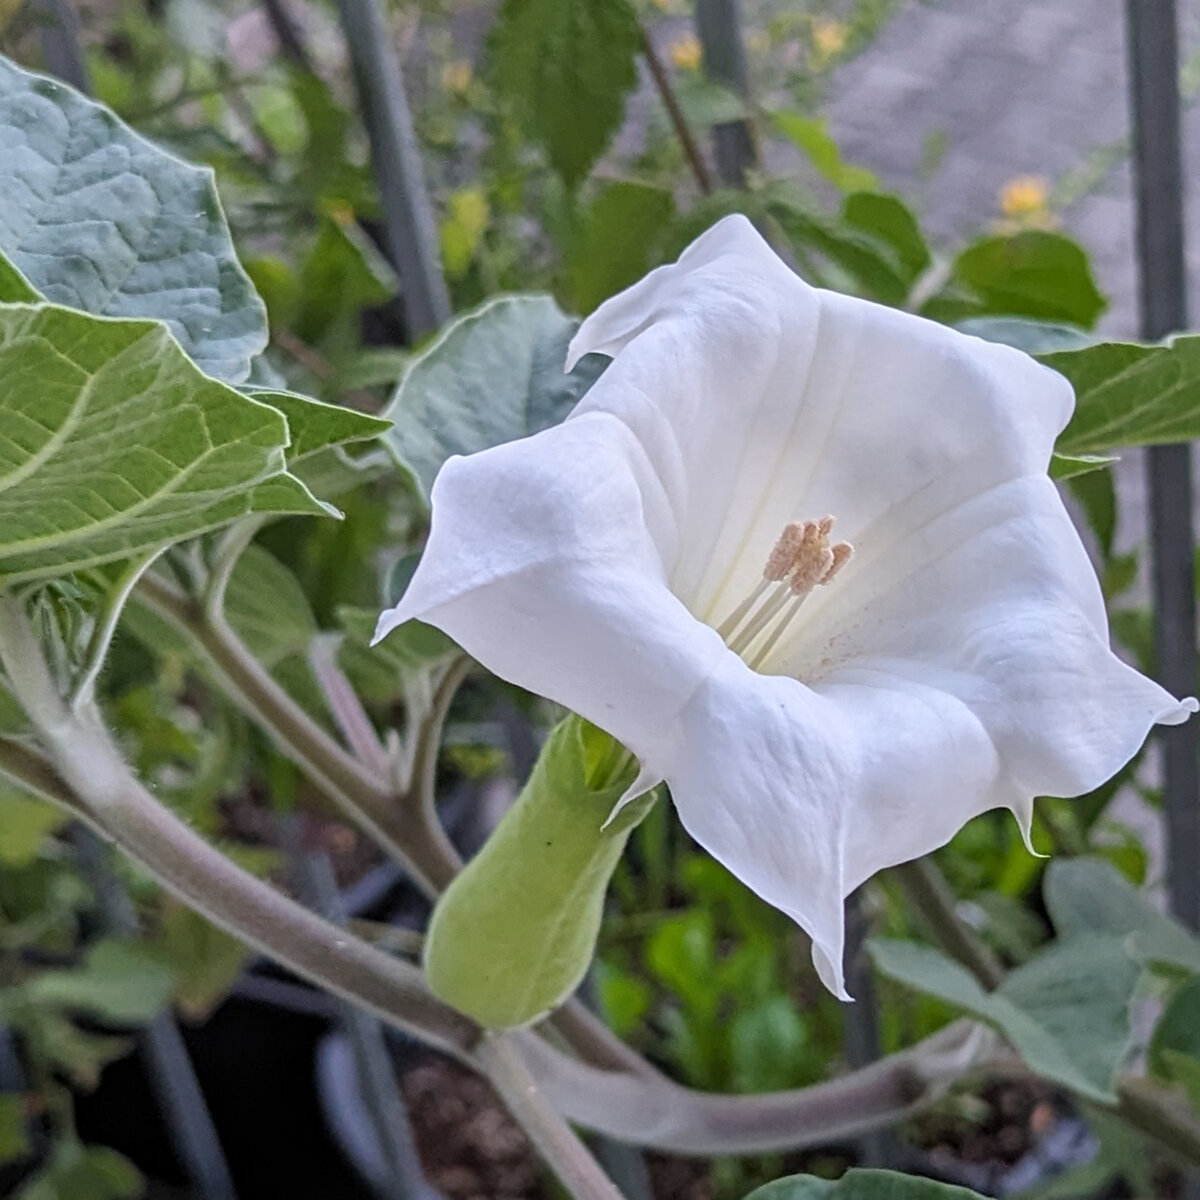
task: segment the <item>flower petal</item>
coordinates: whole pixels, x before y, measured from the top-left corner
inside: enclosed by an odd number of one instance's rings
[[[631,432],[608,414],[592,414],[524,439],[446,463],[432,488],[432,530],[420,566],[399,605],[381,616],[376,638],[414,617],[437,625],[499,676],[571,708],[621,740],[652,773],[668,754],[664,743],[676,736],[678,714],[727,649],[714,630],[697,622],[667,587],[657,543],[670,543],[674,532],[657,482]]]
[[[610,411],[633,429],[661,480],[678,529],[678,554],[667,562],[672,587],[701,618],[716,625],[753,586],[773,542],[788,521],[834,514],[837,534],[867,552],[990,486],[1046,468],[1056,437],[1073,409],[1071,389],[1065,379],[1012,348],[987,343],[900,311],[809,287],[785,266],[744,218],[730,216],[704,235],[674,265],[660,269],[598,309],[579,329],[570,353],[613,352],[617,358],[575,412]]]

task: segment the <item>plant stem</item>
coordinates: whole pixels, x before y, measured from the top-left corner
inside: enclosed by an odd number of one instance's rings
[[[993,990],[1003,981],[1005,974],[1003,966],[990,949],[957,913],[954,896],[944,877],[930,857],[924,857],[892,868],[890,872],[925,922],[936,943],[950,956],[967,968],[986,989]]]
[[[580,1140],[545,1097],[510,1037],[505,1035],[488,1035],[477,1046],[475,1056],[481,1068],[526,1132],[543,1158],[551,1167],[569,1194],[577,1200],[622,1200],[621,1195]]]
[[[708,196],[714,189],[714,183],[711,173],[679,102],[669,76],[644,25],[639,21],[639,32],[643,54],[653,82],[667,112],[670,121],[692,173],[701,192]]]
[[[458,683],[469,669],[470,660],[462,660],[447,672],[437,689],[415,756],[412,785],[406,796],[398,796],[385,780],[377,779],[314,723],[261,667],[225,622],[209,625],[202,607],[160,575],[149,573],[142,578],[135,594],[185,636],[208,662],[220,685],[249,719],[261,727],[351,819],[395,857],[432,899],[445,889],[462,864],[433,813],[436,758],[440,728]],[[579,1055],[601,1067],[639,1063],[638,1073],[657,1073],[591,1014],[581,1013],[579,1001],[571,1000],[548,1021]]]
[[[1200,1123],[1176,1100],[1142,1079],[1127,1077],[1120,1081],[1117,1088],[1119,1099],[1117,1113],[1136,1129],[1155,1140],[1175,1157],[1194,1167],[1200,1167]]]
[[[161,576],[151,573],[142,578],[135,593],[179,630],[201,651],[226,692],[249,718],[259,725],[362,829],[399,862],[425,892],[433,897],[445,883],[446,840],[442,830],[415,821],[405,812],[387,778],[374,771],[345,750],[305,713],[253,656],[222,617],[204,613],[203,607]]]
[[[708,1094],[681,1086],[661,1076],[650,1078],[597,1069],[566,1056],[529,1032],[512,1035],[551,1103],[571,1121],[628,1144],[688,1155],[772,1153],[848,1140],[870,1130],[891,1125],[939,1097],[947,1086],[973,1070],[993,1050],[996,1035],[965,1019],[955,1023],[916,1046],[841,1077],[803,1089],[757,1095]]]
[[[71,711],[60,697],[21,603],[10,596],[0,599],[0,660],[62,779],[80,800],[87,820],[149,870],[170,891],[226,931],[313,982],[458,1057],[465,1057],[480,1032],[472,1022],[431,996],[418,969],[353,938],[231,862],[164,807],[131,774],[92,706]]]

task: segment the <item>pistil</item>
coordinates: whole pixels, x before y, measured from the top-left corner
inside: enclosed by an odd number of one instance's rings
[[[732,650],[745,658],[751,668],[758,669],[813,590],[832,581],[852,555],[852,547],[846,542],[830,543],[828,538],[835,520],[831,515],[817,520],[789,523],[778,538],[763,569],[763,577],[743,602],[735,608],[717,630]],[[765,632],[767,639],[749,658],[748,653]]]

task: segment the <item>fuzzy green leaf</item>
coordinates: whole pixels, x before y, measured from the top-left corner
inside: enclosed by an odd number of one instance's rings
[[[8,583],[60,575],[188,538],[249,513],[328,513],[301,481],[286,473],[287,422],[281,413],[205,376],[183,353],[162,323],[109,320],[52,305],[0,305],[0,581]]]
[[[875,940],[870,943],[872,958],[885,975],[981,1019],[998,1029],[1038,1074],[1100,1104],[1114,1102],[1113,1079],[1128,1049],[1130,1034],[1130,1003],[1140,970],[1124,950],[1122,937],[1090,934],[1053,944],[1009,975],[998,991],[987,993],[965,969],[933,948],[903,941]]]
[[[132,132],[104,108],[54,80],[23,71],[0,58],[0,249],[37,292],[54,302],[101,315],[165,319],[188,354],[210,374],[234,383],[248,378],[252,360],[267,343],[266,311],[236,257],[210,170],[185,164]]]
[[[568,375],[563,372],[567,346],[578,324],[563,314],[551,298],[544,296],[515,296],[496,299],[450,325],[434,343],[412,362],[383,415],[395,423],[384,439],[403,466],[410,470],[426,499],[440,465],[451,455],[468,454],[531,434],[561,421],[599,374],[606,360],[589,355]]]

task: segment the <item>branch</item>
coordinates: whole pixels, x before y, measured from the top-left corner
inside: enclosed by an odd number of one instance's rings
[[[60,697],[21,603],[7,596],[0,600],[0,657],[16,695],[32,721],[63,781],[80,800],[86,820],[147,868],[170,891],[226,931],[314,983],[373,1012],[390,1023],[459,1058],[465,1058],[480,1034],[475,1024],[431,996],[418,969],[373,948],[306,909],[231,862],[164,807],[132,775],[92,706],[71,711]]]
[[[622,1200],[621,1195],[583,1144],[544,1095],[517,1048],[513,1036],[485,1036],[476,1048],[476,1060],[532,1141],[542,1158],[550,1165],[568,1193],[577,1200]]]
[[[309,717],[259,663],[224,619],[210,614],[162,576],[152,573],[143,577],[134,594],[186,636],[201,653],[225,691],[246,716],[262,728],[348,816],[400,864],[429,896],[434,896],[444,882],[442,862],[444,835],[411,820],[401,807],[387,777],[358,760]]]
[[[679,103],[669,76],[644,25],[639,20],[639,34],[643,54],[653,82],[666,110],[672,126],[700,191],[707,196],[714,190],[714,183],[707,164]]]
[[[758,1095],[725,1095],[695,1091],[658,1076],[651,1078],[600,1070],[567,1057],[530,1033],[517,1035],[525,1059],[553,1104],[567,1119],[622,1142],[686,1155],[758,1154],[805,1148],[845,1139],[900,1120],[938,1097],[947,1086],[967,1073],[990,1052],[996,1037],[974,1022],[958,1021],[916,1046],[837,1079],[798,1090]]]
[[[992,951],[959,916],[952,891],[935,863],[928,856],[893,867],[890,873],[899,883],[907,898],[918,911],[939,947],[969,970],[986,990],[994,990],[1005,978],[1005,969]]]

